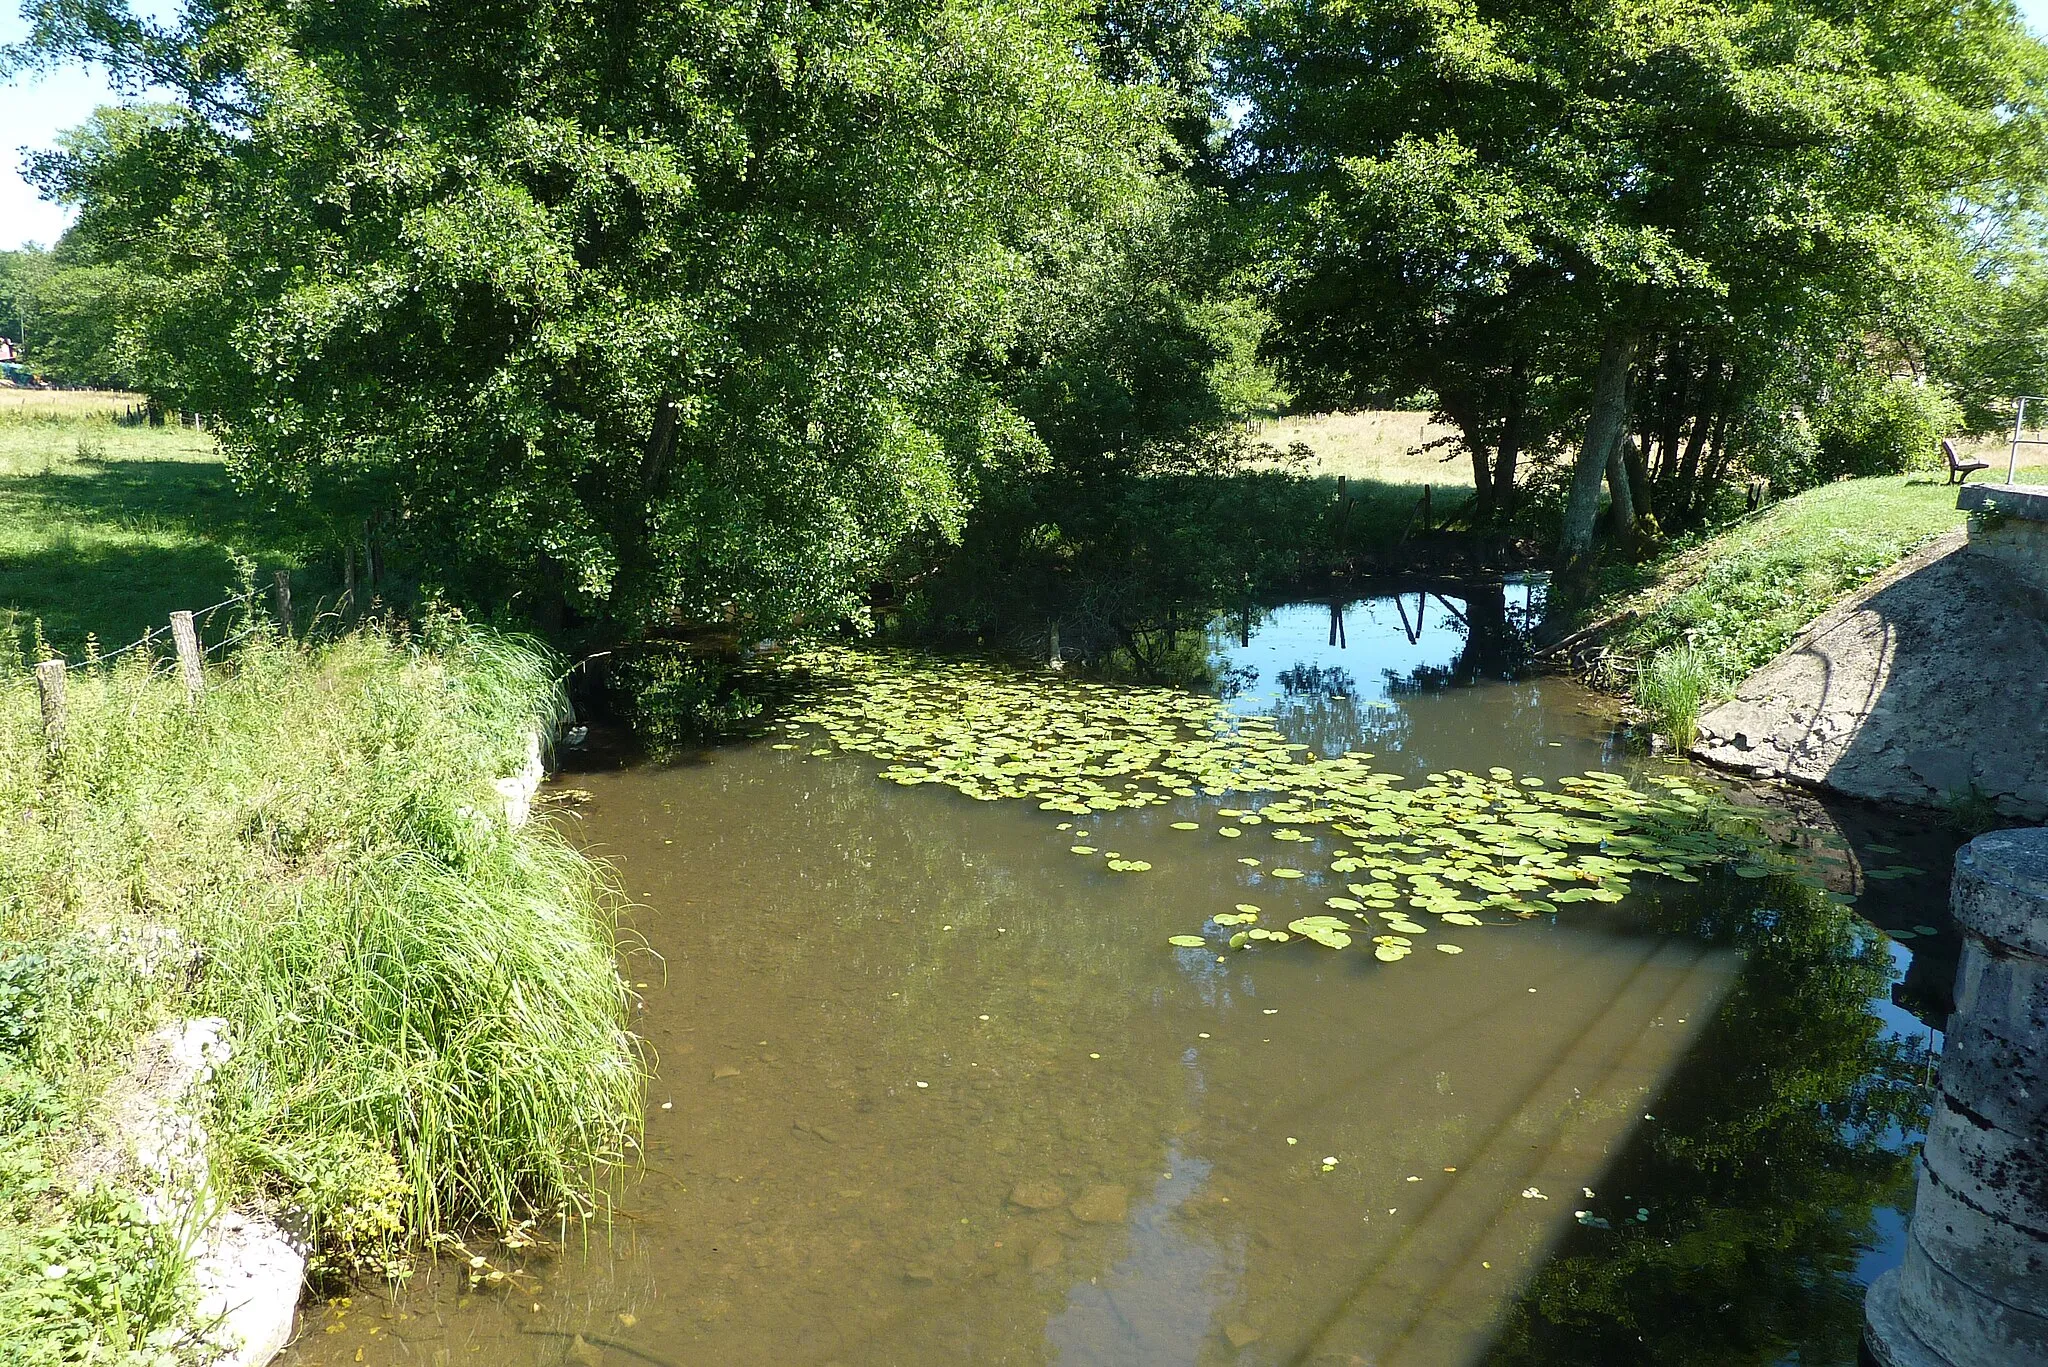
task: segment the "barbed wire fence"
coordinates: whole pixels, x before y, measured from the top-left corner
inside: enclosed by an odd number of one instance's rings
[[[32,689],[39,692],[46,743],[53,756],[62,746],[68,677],[77,672],[101,670],[130,655],[143,653],[151,675],[179,674],[190,697],[205,690],[205,662],[226,657],[234,647],[259,634],[280,633],[306,642],[345,629],[356,616],[353,587],[331,602],[324,598],[315,603],[309,622],[300,630],[295,623],[289,570],[277,570],[273,577],[272,603],[262,605],[263,593],[253,587],[201,609],[172,611],[165,626],[148,628],[139,638],[109,652],[90,645],[85,655],[75,660],[53,655],[0,684],[0,697]]]

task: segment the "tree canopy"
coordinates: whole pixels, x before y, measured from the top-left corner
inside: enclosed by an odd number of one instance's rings
[[[895,0],[760,7],[718,0],[654,4],[350,3],[309,8],[261,0],[195,5],[170,27],[135,18],[116,0],[56,0],[29,6],[38,54],[94,60],[171,96],[160,106],[106,112],[34,168],[46,191],[78,205],[77,250],[157,282],[133,322],[173,364],[152,387],[176,405],[215,412],[234,465],[259,489],[312,503],[345,534],[367,519],[377,535],[449,556],[448,575],[513,586],[542,621],[575,607],[637,629],[740,618],[768,626],[858,612],[865,575],[906,536],[953,536],[983,472],[1037,457],[1039,440],[1009,399],[1006,366],[1024,314],[1071,241],[1152,212],[1169,102],[1152,82],[1104,76],[1086,15],[1057,0]]]
[[[1515,448],[1531,438],[1581,434],[1561,539],[1567,555],[1587,548],[1601,477],[1621,474],[1623,438],[1640,429],[1635,478],[1615,484],[1616,503],[1646,502],[1648,447],[1656,441],[1673,484],[1696,485],[1704,439],[1743,399],[1793,372],[1814,380],[1869,347],[1924,352],[1972,273],[1971,241],[1985,216],[2040,182],[2044,53],[2004,0],[1874,6],[1825,0],[1473,0],[1382,0],[1348,5],[1266,0],[1249,8],[1242,42],[1229,52],[1228,83],[1245,108],[1235,160],[1268,233],[1267,282],[1289,375],[1341,401],[1425,390],[1463,433],[1485,499],[1492,460],[1512,478]]]
[[[97,61],[156,102],[106,110],[34,164],[39,184],[80,211],[29,296],[62,373],[143,387],[163,405],[209,411],[245,484],[326,520],[337,542],[404,546],[458,593],[627,635],[729,621],[779,628],[861,617],[870,579],[920,577],[945,558],[1064,546],[1089,518],[1107,538],[1145,471],[1211,469],[1223,425],[1276,394],[1266,359],[1309,406],[1433,405],[1470,455],[1481,518],[1510,518],[1532,484],[1568,558],[1587,552],[1604,483],[1618,536],[1699,517],[1738,471],[1796,485],[1889,461],[2040,376],[2042,119],[2048,57],[2006,0],[1245,0],[875,0],[809,0],[770,11],[728,0],[595,3],[206,0],[159,24],[112,0],[28,0],[33,35],[13,61]]]

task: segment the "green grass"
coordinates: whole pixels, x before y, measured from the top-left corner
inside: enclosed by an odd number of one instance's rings
[[[1697,739],[1700,709],[1714,682],[1705,654],[1692,645],[1679,645],[1656,653],[1639,667],[1635,685],[1635,700],[1681,753],[1688,751]]]
[[[554,659],[536,646],[440,617],[422,636],[371,628],[314,648],[257,635],[191,704],[176,679],[136,658],[71,674],[63,750],[48,763],[34,689],[0,674],[0,979],[25,1026],[0,1036],[0,1217],[0,1284],[41,1293],[0,1296],[0,1362],[117,1361],[151,1331],[150,1316],[116,1312],[114,1295],[53,1295],[35,1280],[83,1235],[125,1227],[49,1187],[96,1094],[142,1032],[164,1019],[217,1013],[232,1021],[236,1055],[219,1080],[211,1115],[216,1182],[228,1197],[271,1201],[310,1213],[328,1266],[396,1269],[423,1238],[482,1222],[506,1227],[594,1201],[637,1125],[641,1068],[626,1022],[605,877],[546,819],[511,830],[492,780],[519,767],[525,734],[559,715]],[[131,1237],[131,1255],[109,1254],[110,1275],[146,1289],[159,1262]]]
[[[82,654],[89,634],[109,648],[138,638],[146,628],[163,625],[170,611],[218,603],[237,580],[238,554],[266,572],[300,565],[305,538],[264,519],[232,486],[210,435],[187,428],[124,426],[115,419],[127,404],[126,396],[0,392],[0,630],[27,637],[38,620],[53,649],[74,659]]]
[[[1924,474],[1847,480],[1807,491],[1718,533],[1687,539],[1652,562],[1610,568],[1582,621],[1612,619],[1602,682],[1666,709],[1691,698],[1693,711],[1732,694],[1743,678],[1784,649],[1806,623],[1935,536],[1964,526],[1965,515],[1955,508],[1956,489]],[[2048,469],[2022,470],[2021,482],[2048,480]],[[1692,654],[1661,665],[1659,661],[1682,649]],[[1639,678],[1651,685],[1648,698],[1640,691]]]

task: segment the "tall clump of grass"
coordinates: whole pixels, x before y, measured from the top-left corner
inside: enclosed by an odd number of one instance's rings
[[[1634,700],[1647,713],[1658,730],[1669,737],[1680,754],[1689,751],[1697,740],[1700,711],[1713,686],[1714,674],[1706,653],[1689,644],[1662,650],[1638,667]]]
[[[419,1239],[474,1221],[508,1225],[592,1201],[637,1126],[642,1072],[614,959],[614,895],[603,873],[545,819],[512,829],[494,780],[514,772],[562,712],[554,660],[538,645],[441,617],[419,633],[372,628],[316,648],[258,636],[191,701],[176,679],[129,660],[71,675],[65,744],[54,762],[45,757],[33,688],[0,693],[0,958],[32,952],[55,964],[89,959],[121,969],[48,976],[35,1039],[20,1056],[55,1089],[88,1098],[137,1035],[160,1018],[215,1013],[231,1020],[236,1055],[221,1076],[211,1123],[219,1177],[234,1195],[266,1197],[306,1210],[341,1263],[386,1265]]]

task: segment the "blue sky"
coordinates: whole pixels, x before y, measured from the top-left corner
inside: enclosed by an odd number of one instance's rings
[[[68,216],[61,207],[41,201],[19,175],[22,148],[38,149],[50,147],[58,131],[82,122],[95,107],[114,98],[101,72],[85,69],[68,69],[35,78],[19,78],[11,84],[0,83],[0,250],[29,242],[52,243],[63,230]],[[0,44],[17,42],[26,32],[14,0],[0,0]],[[2020,8],[2037,32],[2048,33],[2048,0],[2019,0]],[[143,12],[169,10],[171,4],[142,2],[134,7]]]

